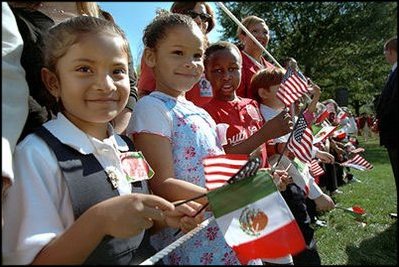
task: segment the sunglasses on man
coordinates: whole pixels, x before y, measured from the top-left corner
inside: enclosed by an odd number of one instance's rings
[[[202,21],[205,22],[209,22],[211,19],[212,18],[211,15],[204,13],[198,13],[193,10],[190,10],[185,13],[185,14],[189,15],[191,18],[195,19],[199,16]]]

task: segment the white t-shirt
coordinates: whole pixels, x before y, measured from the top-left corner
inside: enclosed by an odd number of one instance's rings
[[[266,105],[262,104],[260,104],[260,110],[261,114],[266,122],[272,119],[278,115],[281,111],[282,110],[277,110],[270,107]],[[287,142],[289,137],[290,133],[287,133],[287,134],[274,139],[274,143],[283,143]]]
[[[315,183],[314,179],[310,174],[308,168],[304,168],[307,170],[303,173],[299,173],[294,166],[290,166],[289,173],[292,177],[299,177],[306,174],[306,180],[309,180],[309,193],[308,197],[311,199],[315,199],[319,197],[323,193],[319,186]],[[281,111],[272,108],[266,105],[262,104],[260,106],[260,110],[263,117],[266,121],[270,120],[279,114]],[[274,139],[275,143],[283,142],[287,142],[289,137],[290,133],[289,133],[281,137]],[[318,149],[313,145],[312,152],[312,157],[314,157]],[[297,179],[297,183],[301,188],[301,182],[305,180],[303,178]],[[283,165],[284,160],[279,163]],[[287,168],[288,164],[284,167]],[[291,169],[292,171],[294,173],[291,173]],[[271,161],[271,158],[268,159]]]
[[[75,221],[68,189],[54,153],[41,138],[34,134],[29,134],[16,148],[14,165],[16,180],[9,190],[8,195],[3,207],[4,223],[2,238],[3,264],[15,264],[19,265],[31,263],[40,250],[54,238],[64,232]],[[118,189],[120,195],[129,194],[131,190],[131,185],[125,178],[119,158],[119,151],[128,151],[128,146],[120,136],[114,134],[114,130],[110,124],[108,128],[109,137],[101,141],[87,135],[73,124],[59,112],[57,118],[45,123],[44,126],[63,143],[70,146],[83,154],[93,153],[104,169],[111,165],[120,171],[116,173],[120,178]]]
[[[25,76],[25,71],[21,65],[20,61],[23,48],[23,40],[18,29],[17,23],[11,10],[6,2],[2,2],[2,177],[8,177],[12,183],[14,176],[12,168],[12,156],[18,139],[21,133],[28,114],[28,99],[29,91]]]
[[[144,96],[136,103],[132,118],[131,119],[126,130],[126,134],[129,136],[134,133],[144,132],[151,128],[151,133],[155,133],[161,136],[168,137],[166,138],[171,139],[172,135],[173,127],[172,117],[170,113],[167,108],[160,99],[153,97],[148,96]],[[158,91],[154,91],[150,94],[155,95],[161,95],[168,98],[175,99],[175,100],[188,105],[195,105],[189,101],[182,97],[175,98],[164,93]]]

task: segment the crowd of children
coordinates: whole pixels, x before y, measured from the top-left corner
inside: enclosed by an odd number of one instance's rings
[[[321,92],[319,86],[306,79],[312,98],[307,104],[307,113],[314,113],[314,124],[319,127],[340,125],[345,134],[327,136],[311,146],[312,157],[320,162],[325,172],[320,176],[311,174],[310,165],[301,162],[287,146],[301,103],[297,100],[295,109],[289,109],[276,95],[286,71],[266,61],[262,56],[263,50],[239,28],[237,33],[243,49],[225,40],[210,44],[205,35],[214,27],[214,15],[208,4],[199,1],[186,5],[176,2],[172,7],[172,12],[161,11],[145,29],[143,36],[144,50],[141,65],[146,82],[138,80],[142,90],[137,103],[129,104],[130,98],[137,95],[128,42],[122,30],[106,15],[74,16],[56,23],[43,33],[40,50],[41,56],[35,78],[53,101],[45,108],[55,114],[40,123],[17,144],[13,158],[15,179],[3,200],[2,261],[6,264],[138,264],[173,242],[213,214],[210,208],[198,213],[207,202],[205,197],[174,207],[177,201],[190,199],[206,193],[204,169],[202,159],[212,155],[257,153],[262,160],[262,167],[273,171],[273,178],[298,223],[306,243],[306,249],[301,253],[276,259],[253,259],[253,265],[320,265],[321,261],[317,248],[312,224],[316,219],[317,212],[330,210],[336,207],[331,197],[345,178],[352,179],[350,172],[338,164],[348,159],[348,155],[357,145],[351,138],[353,122],[349,113],[331,101],[318,103]],[[239,261],[231,247],[227,245],[217,225],[214,221],[161,260],[163,264],[192,265],[240,265]],[[269,41],[269,30],[264,20],[255,16],[248,16],[241,21],[265,48]],[[114,121],[127,107],[134,111],[127,123]],[[188,100],[187,92],[198,90],[193,101]],[[26,16],[34,16],[25,10],[14,10]],[[284,66],[299,71],[298,66],[288,64]],[[329,114],[324,120],[319,119],[325,110]],[[277,160],[280,168],[274,169]]]

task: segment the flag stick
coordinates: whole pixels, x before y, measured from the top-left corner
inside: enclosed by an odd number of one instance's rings
[[[180,246],[185,242],[190,239],[200,231],[209,225],[209,223],[210,223],[216,219],[213,216],[204,221],[198,226],[175,241],[152,256],[141,263],[138,265],[153,265],[161,259],[163,258],[175,249]]]
[[[249,31],[227,8],[222,2],[216,2],[216,3],[232,20],[249,36],[255,44],[259,46],[267,55],[278,67],[284,69],[277,61],[266,49]]]
[[[288,166],[285,170],[285,172],[288,172],[289,168],[292,166],[292,162],[290,162],[290,164]]]
[[[350,209],[351,208],[346,208],[339,206],[335,206],[335,208],[343,210],[356,215],[361,216],[366,214],[364,213],[359,213],[355,211]]]
[[[246,33],[257,46],[263,50],[266,54],[273,62],[276,65],[280,68],[284,69],[285,70],[286,69],[279,64],[279,63],[266,49],[252,34],[235,16],[235,15],[231,13],[229,9],[221,2],[216,2],[216,3],[232,20]],[[304,95],[308,98],[309,101],[310,97],[305,93]]]
[[[205,194],[200,195],[193,198],[182,201],[174,204],[175,207],[177,207],[188,202],[199,199],[206,196],[206,192]]]

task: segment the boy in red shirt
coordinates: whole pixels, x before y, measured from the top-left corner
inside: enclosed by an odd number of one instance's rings
[[[236,91],[240,84],[241,76],[242,59],[239,49],[232,43],[222,41],[212,45],[206,50],[204,63],[205,67],[205,74],[207,79],[212,85],[214,97],[204,108],[212,117],[218,125],[219,131],[225,139],[224,150],[228,153],[247,154],[260,146],[262,152],[263,166],[268,167],[267,154],[265,144],[268,140],[282,135],[289,132],[293,124],[289,121],[290,115],[285,111],[281,112],[274,120],[270,120],[266,125],[260,113],[258,103],[254,100],[237,96]]]
[[[226,153],[248,154],[260,146],[263,162],[262,167],[270,167],[267,156],[265,143],[270,139],[281,136],[293,129],[289,114],[285,111],[280,112],[277,116],[265,124],[260,112],[258,102],[252,99],[239,97],[236,93],[241,81],[242,58],[239,49],[232,43],[221,41],[210,46],[205,52],[205,57],[204,62],[206,79],[212,84],[214,98],[203,107],[210,114],[217,124],[218,130],[225,142],[223,146]],[[293,263],[292,255],[288,255],[277,259],[261,259],[269,264],[280,264],[289,265]],[[278,175],[283,182],[277,183],[278,187],[280,191],[285,190],[288,183],[293,182],[290,180],[284,180],[283,176],[288,175],[285,170],[276,170],[274,175],[275,181]]]

